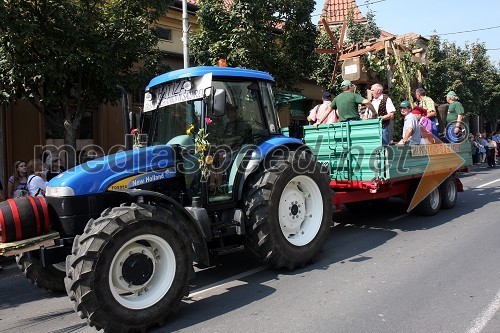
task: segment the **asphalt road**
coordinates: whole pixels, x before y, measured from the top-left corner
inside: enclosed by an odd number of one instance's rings
[[[292,272],[265,268],[244,253],[223,257],[218,266],[197,272],[190,296],[183,301],[178,313],[172,316],[166,325],[153,331],[158,332],[344,332],[438,332],[489,333],[500,332],[500,169],[488,169],[483,167],[461,176],[466,191],[459,194],[457,206],[451,210],[443,210],[435,217],[421,217],[406,214],[401,201],[392,200],[378,212],[351,212],[347,210],[334,214],[335,224],[323,252],[313,264]],[[67,295],[50,293],[32,286],[11,263],[0,272],[0,332],[96,332],[74,313]]]

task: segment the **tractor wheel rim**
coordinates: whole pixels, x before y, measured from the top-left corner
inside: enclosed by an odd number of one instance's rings
[[[321,226],[323,217],[323,200],[319,187],[313,179],[307,176],[299,175],[290,180],[282,192],[279,203],[279,222],[281,230],[287,241],[296,246],[304,246],[311,242],[317,234]]]
[[[146,234],[134,238],[125,243],[116,253],[111,264],[109,274],[109,286],[112,294],[118,303],[130,309],[143,309],[151,306],[155,304],[163,298],[170,288],[174,280],[176,269],[176,261],[174,253],[168,242],[164,239],[155,235],[150,234]],[[138,282],[130,277],[127,272],[133,272],[133,267],[123,267],[129,265],[133,256],[138,256],[152,265],[151,269],[136,274],[143,274]]]

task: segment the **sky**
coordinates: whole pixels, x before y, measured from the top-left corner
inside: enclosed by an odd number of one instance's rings
[[[500,66],[500,0],[478,0],[474,1],[454,0],[369,0],[367,5],[367,0],[355,0],[364,17],[370,8],[375,15],[375,22],[379,28],[393,34],[399,35],[410,32],[416,33],[426,37],[435,34],[440,35],[441,39],[456,43],[460,47],[464,46],[466,42],[470,43],[479,42],[484,43],[488,50],[487,54],[493,62]],[[324,0],[316,0],[316,9],[312,16],[312,22],[317,24],[324,4]],[[478,31],[467,32],[473,30]]]

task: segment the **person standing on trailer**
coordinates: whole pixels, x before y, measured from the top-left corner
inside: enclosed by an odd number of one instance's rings
[[[331,104],[331,109],[338,109],[338,118],[340,122],[355,121],[361,120],[359,115],[359,111],[358,106],[362,104],[366,105],[369,110],[376,112],[369,100],[354,92],[355,86],[348,80],[344,80],[341,84],[341,88],[342,92],[334,98]],[[313,126],[317,127],[317,123]]]
[[[428,96],[426,96],[426,91],[422,88],[418,88],[415,92],[416,97],[419,102],[419,106],[427,110],[427,117],[431,122],[432,127],[431,132],[434,136],[438,137],[438,126],[440,126],[438,119],[434,101]]]
[[[332,95],[327,91],[323,93],[322,100],[322,104],[319,104],[309,111],[309,115],[307,118],[310,124],[329,124],[338,122],[337,110],[332,109],[330,105],[332,100]]]
[[[458,100],[459,98],[454,91],[449,91],[446,96],[446,99],[449,105],[447,116],[447,126],[451,124],[456,123],[453,131],[455,134],[459,134],[461,126],[465,118],[465,114],[463,106]]]
[[[382,145],[389,145],[393,138],[390,138],[390,134],[392,131],[392,126],[395,111],[396,111],[395,107],[392,101],[389,96],[383,93],[383,86],[377,83],[371,86],[371,91],[373,95],[373,98],[371,102],[377,113],[378,117],[382,119]]]
[[[409,101],[404,101],[400,104],[402,116],[406,117],[404,119],[404,123],[402,135],[402,139],[398,143],[398,145],[402,145],[411,144],[415,145],[420,144],[422,139],[420,129],[419,123],[417,117],[411,111],[411,105]]]

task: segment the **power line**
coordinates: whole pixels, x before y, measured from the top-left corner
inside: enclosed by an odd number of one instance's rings
[[[456,32],[444,33],[438,34],[426,35],[429,36],[437,35],[440,36],[447,35],[458,34],[472,32],[487,30],[496,29],[496,28],[500,28],[500,26],[494,26],[492,27],[484,28],[469,30]]]
[[[485,50],[487,51],[500,50],[500,46],[499,48],[491,48]]]

